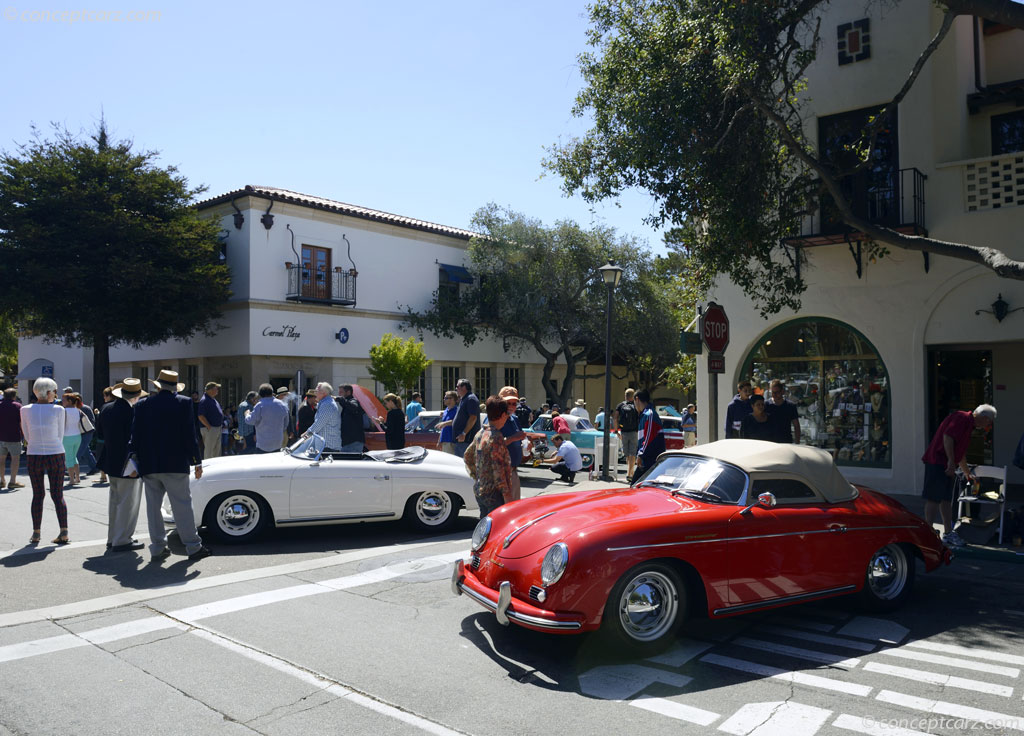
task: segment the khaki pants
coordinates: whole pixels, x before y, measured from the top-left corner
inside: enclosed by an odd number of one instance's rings
[[[201,427],[201,428],[201,433],[204,449],[204,459],[209,459],[221,456],[221,427]]]
[[[521,486],[519,477],[516,468],[512,468],[511,477],[511,501],[517,501],[521,499]]]
[[[107,542],[112,546],[119,546],[131,543],[136,530],[140,508],[143,488],[141,478],[126,478],[109,476],[108,521],[108,535]]]

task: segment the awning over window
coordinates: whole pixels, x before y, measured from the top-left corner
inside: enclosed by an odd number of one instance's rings
[[[54,365],[52,361],[43,358],[39,358],[34,360],[17,374],[15,380],[33,380],[45,377],[49,378],[53,378],[54,374]]]
[[[473,282],[473,278],[465,267],[439,263],[439,267],[447,276],[449,282],[469,284]]]

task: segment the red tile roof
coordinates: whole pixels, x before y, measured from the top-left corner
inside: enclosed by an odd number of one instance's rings
[[[200,202],[197,206],[202,209],[221,204],[241,197],[252,196],[314,208],[402,227],[440,234],[467,240],[478,234],[470,231],[358,206],[324,198],[272,187],[247,185],[242,189],[234,190]]]

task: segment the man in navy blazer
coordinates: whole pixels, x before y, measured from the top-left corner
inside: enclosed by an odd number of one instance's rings
[[[203,545],[196,527],[189,485],[189,465],[195,465],[195,479],[202,477],[201,457],[195,427],[192,403],[189,398],[178,394],[185,386],[174,371],[162,370],[156,380],[150,380],[159,391],[136,404],[132,431],[131,450],[145,489],[152,561],[159,562],[171,555],[166,542],[166,531],[161,510],[164,494],[168,497],[176,527],[190,560],[200,560],[210,555],[211,551]]]
[[[145,544],[134,539],[141,502],[142,485],[136,473],[124,474],[128,458],[135,403],[149,394],[143,390],[140,379],[128,377],[112,388],[114,400],[104,405],[97,418],[95,425],[97,437],[103,442],[97,466],[108,475],[109,484],[107,548],[115,552],[144,549]]]

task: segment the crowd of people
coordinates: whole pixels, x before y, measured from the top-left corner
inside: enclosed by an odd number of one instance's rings
[[[777,378],[769,383],[769,397],[754,391],[751,380],[739,380],[737,387],[737,393],[727,407],[725,425],[725,438],[755,439],[783,443],[800,443],[801,431],[796,404],[785,398],[786,390],[785,383]]]
[[[424,410],[422,395],[413,392],[407,405],[396,393],[383,396],[384,415],[369,417],[350,384],[341,385],[336,396],[332,384],[320,382],[293,405],[288,388],[263,384],[236,407],[221,408],[219,383],[207,382],[203,394],[185,395],[175,372],[164,370],[153,383],[151,395],[136,378],[128,378],[103,391],[104,405],[96,410],[84,404],[80,395],[69,387],[58,401],[56,383],[46,378],[35,381],[30,405],[21,407],[12,388],[0,402],[0,457],[12,455],[10,490],[23,486],[16,480],[23,437],[27,444],[28,472],[33,493],[31,544],[40,542],[46,478],[61,530],[53,543],[68,544],[67,511],[63,491],[81,482],[81,476],[99,469],[101,483],[110,485],[108,548],[116,552],[144,548],[134,537],[144,491],[152,559],[158,562],[169,556],[161,506],[168,497],[178,532],[191,560],[211,554],[197,533],[189,489],[189,469],[201,478],[203,461],[224,455],[272,453],[299,439],[322,436],[325,451],[362,454],[373,419],[383,430],[387,449],[404,448],[406,424]],[[524,432],[540,415],[552,416],[554,456],[543,460],[560,480],[572,484],[583,467],[583,459],[557,403],[532,410],[512,385],[481,402],[468,379],[462,378],[444,397],[436,448],[463,458],[476,483],[477,500],[483,511],[520,498],[521,488],[517,469],[522,461]],[[628,461],[628,480],[647,469],[665,448],[662,423],[646,391],[627,390],[623,401],[610,412],[600,409],[597,419],[619,434]],[[584,400],[577,400],[570,414],[590,420]]]

